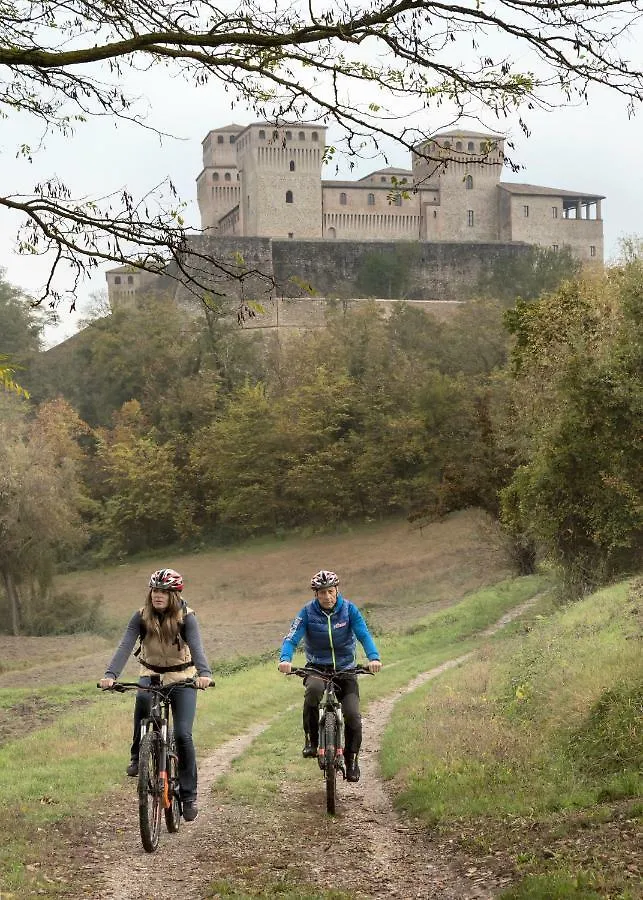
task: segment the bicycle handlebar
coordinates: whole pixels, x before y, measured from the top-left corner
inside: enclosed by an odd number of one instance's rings
[[[123,693],[133,689],[157,693],[168,692],[177,687],[190,687],[194,689],[198,689],[195,679],[187,679],[165,685],[141,685],[137,683],[129,682],[122,682],[114,681],[111,687],[101,688],[100,682],[96,684],[96,687],[104,691],[109,691]],[[215,683],[213,679],[208,687],[215,688]]]
[[[311,666],[309,667],[294,667],[285,675],[297,675],[303,678],[312,674],[326,681],[339,678],[343,676],[367,674],[365,675],[374,675],[366,666],[358,666],[340,670],[324,671]]]

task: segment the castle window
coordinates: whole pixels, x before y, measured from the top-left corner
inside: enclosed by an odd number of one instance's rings
[[[384,176],[380,177],[380,183],[385,183],[387,182],[387,178]]]
[[[472,210],[468,210],[468,226],[473,228],[474,224],[474,211]]]
[[[236,140],[236,137],[233,133],[229,138],[229,143],[233,144]]]
[[[287,204],[292,204],[293,202],[293,192],[289,190],[289,191],[286,192],[286,195],[285,199]]]
[[[311,137],[312,141],[318,141],[318,133],[315,131],[311,133]]]
[[[300,131],[298,135],[299,140],[301,141],[305,141],[305,133],[302,131]]]
[[[590,248],[590,255],[591,257],[595,257],[596,255],[596,247],[593,245],[591,245]]]
[[[127,283],[130,285],[134,283],[134,279],[132,275],[128,275],[127,278]]]
[[[480,147],[480,153],[485,154],[488,152],[488,146],[485,142],[481,142]]]
[[[240,176],[239,173],[237,173],[236,178],[237,182],[238,181],[240,180]]]
[[[558,208],[557,206],[553,206],[552,209],[552,218],[556,219],[557,217],[558,219]]]
[[[291,160],[289,164],[289,170],[291,171],[295,171],[295,162]]]
[[[215,182],[219,181],[219,174],[218,172],[214,172],[213,175],[213,181]]]
[[[347,194],[342,192],[341,194],[340,192],[339,199],[340,205],[347,205]]]
[[[375,196],[372,192],[368,194],[367,202],[369,206],[371,206],[375,205]]]
[[[467,145],[467,150],[470,152],[474,152],[475,150],[475,146],[473,142],[471,140]]]
[[[278,140],[279,136],[279,134],[277,130],[275,128],[272,133],[272,138],[274,141]]]
[[[291,239],[293,239],[294,235],[293,231],[288,233],[288,238]]]
[[[266,135],[265,130],[259,130],[259,139],[265,139]]]
[[[529,217],[529,205],[523,205],[523,216],[525,217]]]
[[[553,252],[558,252],[559,248],[559,245],[557,244],[552,244],[552,248]]]
[[[222,135],[218,135],[217,139],[217,143],[219,144],[223,144],[224,142],[224,136]]]
[[[471,175],[470,174],[466,176],[465,182],[465,186],[467,190],[469,190],[473,189],[473,179]]]
[[[292,140],[292,132],[290,131],[286,131],[286,139],[288,140]]]
[[[119,276],[115,276],[114,281],[114,282],[116,285],[120,285],[121,283],[121,277]]]
[[[444,149],[448,149],[447,150],[451,148],[451,144],[448,140],[444,142]]]
[[[433,213],[433,218],[436,219],[437,217],[437,210],[434,210]]]
[[[463,146],[461,141],[457,141],[459,142],[456,142],[456,150],[462,150],[462,146]]]
[[[393,205],[398,206],[402,206],[402,197],[403,196],[399,195],[395,197],[393,201]]]
[[[224,176],[224,180],[227,182],[231,181],[231,174],[228,172],[226,172]]]

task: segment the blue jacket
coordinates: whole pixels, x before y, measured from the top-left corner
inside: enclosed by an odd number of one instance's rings
[[[308,603],[293,620],[290,630],[284,639],[281,650],[280,661],[291,661],[297,647],[303,636],[306,659],[308,663],[320,665],[331,665],[336,669],[350,668],[356,664],[355,653],[357,639],[361,643],[368,660],[379,659],[379,653],[362,615],[356,606],[338,593],[336,604],[330,613],[326,612],[315,598]]]

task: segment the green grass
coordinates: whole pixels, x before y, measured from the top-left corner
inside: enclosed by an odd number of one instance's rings
[[[534,616],[528,626],[517,626],[461,668],[454,670],[399,700],[384,739],[381,757],[382,773],[391,783],[399,810],[449,834],[468,833],[475,823],[476,838],[467,837],[468,845],[503,843],[519,862],[534,842],[534,822],[542,829],[556,820],[560,838],[583,826],[577,822],[578,813],[604,803],[629,800],[640,795],[643,755],[640,731],[642,674],[635,601],[628,583],[611,587],[548,617]],[[572,876],[552,881],[544,893],[538,893],[544,873],[535,870],[523,893],[507,894],[512,897],[599,897],[584,883],[579,887]],[[591,881],[604,860],[586,875]]]

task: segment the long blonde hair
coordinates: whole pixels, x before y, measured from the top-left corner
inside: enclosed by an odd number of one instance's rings
[[[165,611],[160,616],[154,608],[151,601],[152,590],[149,590],[141,615],[147,633],[153,633],[164,643],[171,644],[175,642],[179,635],[179,627],[183,617],[183,608],[182,599],[179,593],[175,591],[168,591],[169,604]]]

